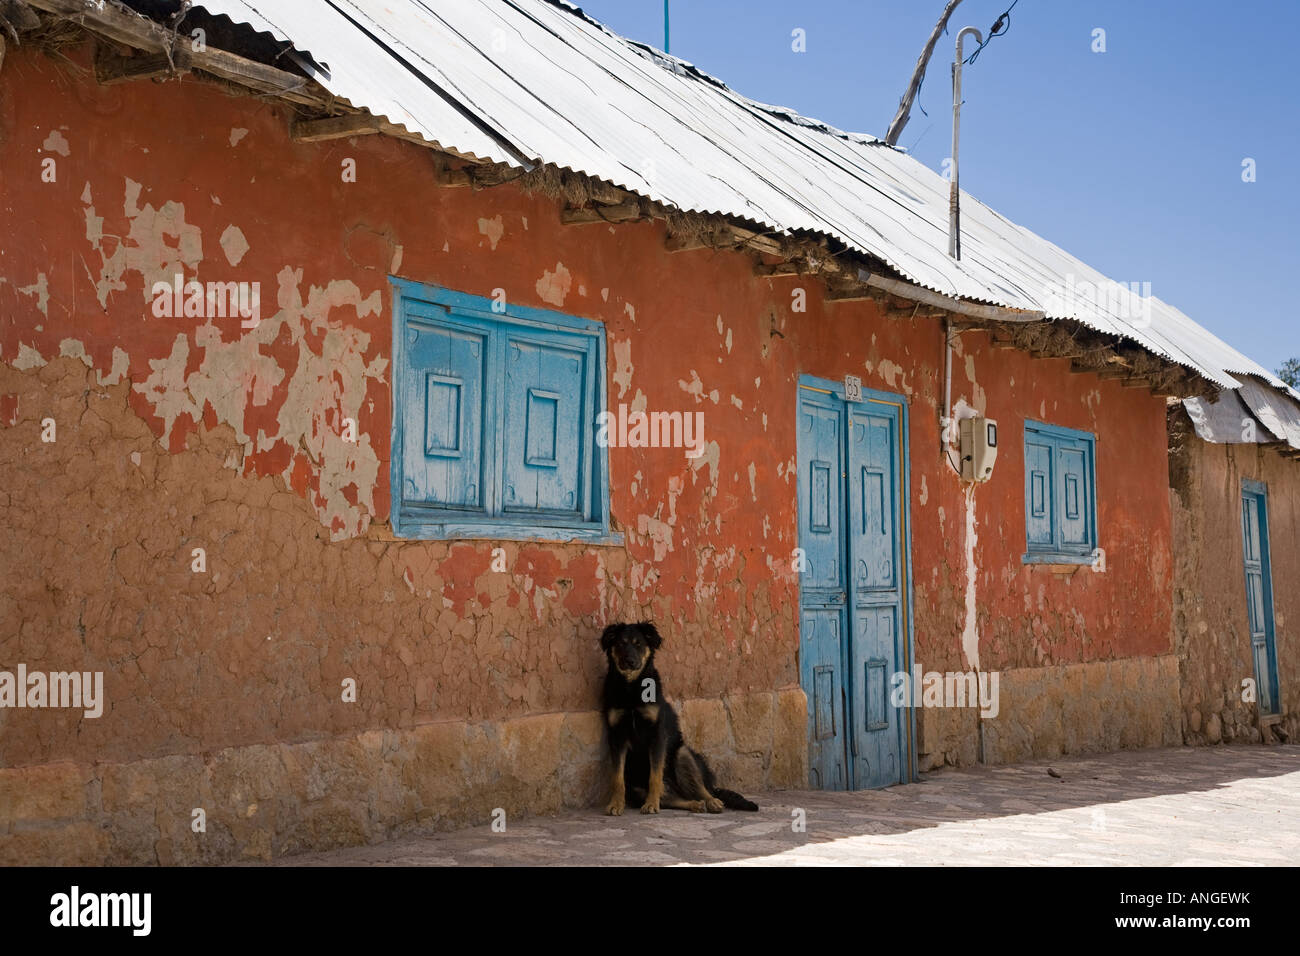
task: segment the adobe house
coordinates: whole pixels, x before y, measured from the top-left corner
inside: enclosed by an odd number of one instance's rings
[[[1184,713],[1174,623],[1175,552],[1167,451],[1167,403],[1235,387],[1218,341],[1158,300],[1138,297],[965,195],[962,260],[947,256],[947,183],[900,151],[746,99],[687,64],[617,37],[569,6],[537,0],[446,3],[437,20],[412,4],[320,5],[273,23],[241,0],[210,0],[174,20],[175,3],[17,0],[0,78],[0,461],[3,465],[0,637],[0,861],[11,862],[221,862],[380,840],[406,827],[459,825],[604,802],[599,633],[611,620],[653,618],[666,636],[660,668],[691,740],[738,790],[904,784],[932,767],[1180,743]],[[985,708],[950,697],[996,686]]]
[[[1292,582],[1300,579],[1300,398],[1277,381],[1242,375],[1239,386],[1208,399],[1195,398],[1170,408],[1171,499],[1175,536],[1175,640],[1179,652],[1185,741],[1191,744],[1300,740],[1300,647],[1295,627],[1300,615]]]

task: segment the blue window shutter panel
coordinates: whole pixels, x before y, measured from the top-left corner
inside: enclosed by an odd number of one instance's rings
[[[1026,442],[1027,475],[1026,480],[1026,520],[1029,546],[1050,549],[1053,545],[1053,514],[1054,510],[1053,493],[1053,460],[1054,448],[1051,444],[1035,435],[1027,435]]]
[[[538,341],[531,337],[511,336],[506,341],[505,355],[503,508],[508,511],[547,511],[581,515],[585,505],[582,486],[585,426],[584,385],[586,378],[586,349],[571,347],[562,340]]]
[[[1059,543],[1063,550],[1090,552],[1092,548],[1089,531],[1091,508],[1088,485],[1087,448],[1062,443],[1057,456],[1061,478],[1059,487],[1061,499],[1059,513],[1060,538]]]
[[[483,454],[483,428],[485,417],[485,369],[488,347],[486,333],[408,320],[406,330],[407,347],[400,410],[404,419],[403,478],[403,503],[479,511],[484,511]]]

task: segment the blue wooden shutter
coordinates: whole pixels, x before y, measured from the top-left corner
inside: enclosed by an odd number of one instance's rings
[[[1029,548],[1033,549],[1050,550],[1055,547],[1054,532],[1055,489],[1054,474],[1055,444],[1050,438],[1026,429],[1026,519]]]
[[[507,335],[505,342],[505,384],[503,398],[504,464],[502,506],[508,512],[544,512],[581,518],[588,504],[583,490],[587,453],[587,437],[592,419],[587,392],[589,365],[588,345],[558,335],[542,340],[533,336]]]
[[[486,331],[407,320],[405,366],[402,373],[403,389],[398,408],[403,417],[403,504],[480,512],[485,510],[483,443],[483,428],[485,421],[485,368],[489,343]]]
[[[1092,551],[1091,533],[1092,495],[1088,448],[1085,443],[1067,440],[1062,440],[1058,446],[1057,459],[1059,468],[1058,543],[1062,551],[1083,553]]]

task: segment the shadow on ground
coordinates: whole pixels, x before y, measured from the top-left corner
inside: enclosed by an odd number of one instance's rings
[[[290,857],[276,862],[281,865],[505,865],[838,864],[1277,865],[1300,861],[1300,745],[1137,750],[1009,766],[941,770],[923,775],[919,783],[882,790],[848,793],[789,791],[749,795],[762,807],[758,813],[692,814],[676,811],[608,817],[597,809],[507,821],[504,833],[486,826],[435,834],[407,834],[382,844]]]

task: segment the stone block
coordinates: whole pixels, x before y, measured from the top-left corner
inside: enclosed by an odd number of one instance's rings
[[[17,768],[0,769],[0,827],[27,822],[80,818],[86,814],[86,791],[90,776],[88,770],[69,762]]]
[[[587,807],[600,805],[607,797],[609,786],[603,721],[599,712],[565,713],[560,738],[560,783],[562,804],[567,807]]]
[[[780,789],[784,788],[799,789],[806,788],[808,784],[807,699],[802,689],[793,688],[775,692],[776,711],[774,716],[772,753],[768,776],[768,787]]]
[[[690,746],[707,756],[721,753],[731,748],[730,729],[725,705],[721,699],[707,699],[700,698],[683,701],[678,708],[683,731]]]
[[[736,695],[725,698],[726,709],[730,719],[732,739],[737,753],[756,753],[766,755],[770,753],[773,739],[773,695],[769,693],[753,693],[746,695]]]
[[[97,866],[103,864],[108,854],[109,836],[106,829],[86,821],[80,821],[57,826],[17,830],[0,836],[0,866]]]

